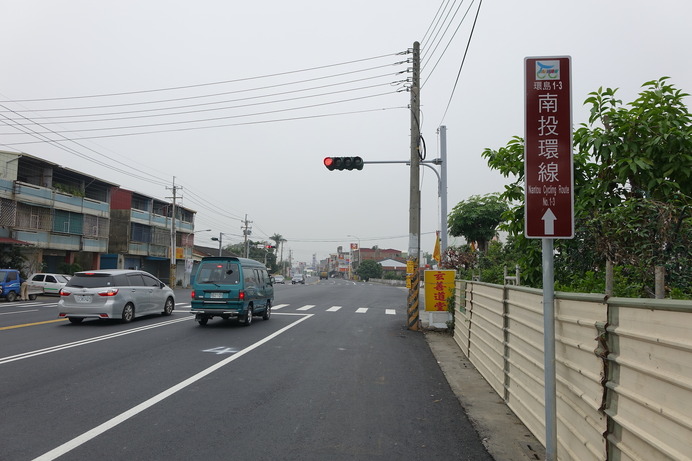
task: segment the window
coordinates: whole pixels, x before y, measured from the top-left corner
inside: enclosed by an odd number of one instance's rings
[[[130,286],[146,286],[145,282],[141,274],[137,273],[133,274],[127,274],[127,278]]]
[[[144,282],[144,285],[148,287],[156,287],[158,288],[160,284],[158,280],[153,277],[146,274],[142,274]]]

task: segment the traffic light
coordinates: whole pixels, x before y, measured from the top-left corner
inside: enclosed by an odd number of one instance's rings
[[[364,162],[362,158],[358,156],[353,157],[328,157],[324,158],[324,164],[328,170],[332,171],[336,169],[339,170],[362,170],[363,168]]]

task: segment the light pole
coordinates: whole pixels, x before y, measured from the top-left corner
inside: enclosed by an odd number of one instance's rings
[[[185,240],[185,245],[183,246],[188,246],[189,239],[191,235],[201,232],[205,232],[213,230],[211,229],[207,229],[203,230],[200,230],[191,232],[186,235]]]
[[[186,260],[184,276],[184,286],[189,287],[190,286],[191,272],[193,268],[194,261],[193,260],[193,251],[191,251],[190,258]],[[199,232],[204,232],[211,231],[211,229],[206,229],[204,230],[200,230],[191,232],[186,235],[184,241],[184,247],[188,247],[189,240],[192,235]]]
[[[360,249],[361,243],[360,238],[354,235],[349,234],[347,237],[352,237],[357,239],[358,241],[358,265],[356,266],[356,270],[357,269],[361,261],[360,260]],[[353,265],[353,256],[351,253],[351,265]]]
[[[211,240],[214,241],[218,241],[219,243],[219,252],[218,256],[222,256],[222,235],[228,235],[221,232],[220,232],[218,238],[214,237],[211,237]]]

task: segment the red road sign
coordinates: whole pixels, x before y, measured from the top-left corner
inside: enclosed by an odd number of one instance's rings
[[[572,118],[571,99],[571,57],[526,57],[525,62],[525,237],[530,238],[574,238],[573,200]]]

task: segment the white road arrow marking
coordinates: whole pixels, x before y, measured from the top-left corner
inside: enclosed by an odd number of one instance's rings
[[[541,219],[544,221],[544,235],[554,235],[554,222],[557,218],[556,217],[550,208],[548,208]]]

